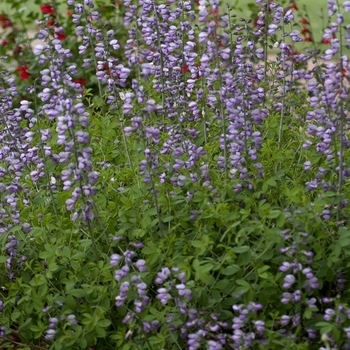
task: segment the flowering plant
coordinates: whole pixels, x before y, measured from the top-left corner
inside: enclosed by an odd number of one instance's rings
[[[90,0],[72,0],[39,4],[39,17],[0,15],[2,29],[0,103],[0,343],[2,348],[53,349],[270,349],[350,349],[349,272],[350,257],[349,194],[347,182],[349,175],[349,60],[350,34],[342,13],[350,11],[350,2],[328,1],[329,26],[322,35],[326,50],[308,46],[304,53],[297,52],[295,44],[317,45],[306,15],[296,19],[297,1],[282,4],[269,0],[255,0],[256,21],[240,19],[230,5],[225,8],[216,1],[126,1],[112,4]],[[28,23],[35,19],[37,33],[32,40],[28,38]],[[277,54],[268,60],[271,49]]]

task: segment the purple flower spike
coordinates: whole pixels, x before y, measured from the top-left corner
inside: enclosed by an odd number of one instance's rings
[[[135,265],[140,272],[144,272],[147,271],[146,263],[145,260],[142,259],[138,260],[135,264]]]
[[[110,265],[114,266],[118,265],[120,261],[123,258],[118,254],[113,254],[111,257],[110,261]]]
[[[171,273],[169,269],[167,268],[162,268],[161,272],[158,273],[158,277],[156,278],[155,283],[159,284],[163,284],[165,280],[169,277]]]
[[[286,277],[285,275],[283,287],[284,289],[288,289],[294,284],[296,280],[294,276],[292,275],[287,275]]]
[[[160,288],[156,291],[158,292],[157,297],[158,300],[164,305],[166,305],[172,298],[170,294],[169,294],[167,289],[165,288]]]
[[[344,9],[346,12],[350,12],[350,1],[345,1],[342,5]]]

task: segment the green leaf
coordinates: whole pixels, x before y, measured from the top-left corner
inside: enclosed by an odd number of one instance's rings
[[[33,325],[29,327],[30,330],[36,333],[41,333],[43,330],[39,327],[37,325]]]
[[[90,239],[83,239],[79,241],[79,244],[80,246],[86,248],[84,247],[89,247],[93,244],[92,243]]]
[[[193,247],[198,248],[202,248],[204,245],[205,244],[201,241],[195,240],[197,241],[193,241],[191,244]]]
[[[43,251],[39,253],[39,258],[42,259],[46,260],[50,258],[54,257],[54,252],[50,251]]]
[[[17,321],[17,320],[21,315],[22,313],[19,311],[15,311],[11,313],[11,320],[13,321]]]
[[[303,315],[305,319],[311,319],[312,315],[312,311],[311,309],[307,309],[305,310]]]
[[[322,327],[320,330],[320,332],[322,335],[325,334],[332,332],[333,328],[333,326],[331,325],[326,326],[328,327]]]
[[[68,294],[66,298],[66,304],[69,309],[74,310],[76,309],[77,304],[73,296]]]
[[[222,274],[225,275],[233,275],[237,273],[241,268],[239,266],[235,265],[232,265],[227,267],[223,270]]]
[[[41,285],[38,289],[37,293],[36,293],[38,297],[42,298],[47,294],[47,290],[48,290],[47,284],[43,284],[45,285]]]
[[[101,338],[107,337],[106,336],[106,331],[104,329],[97,325],[96,327],[95,325],[94,332],[96,335],[96,337]]]
[[[76,271],[80,270],[81,266],[81,265],[78,261],[72,260],[71,261],[71,265],[73,270]]]
[[[78,298],[85,297],[86,297],[86,293],[85,290],[81,289],[74,289],[70,291],[69,294],[75,297],[80,297]]]
[[[238,285],[244,286],[250,288],[250,284],[246,281],[241,279],[239,279],[235,281]]]
[[[345,228],[340,228],[338,232],[340,237],[345,238],[350,238],[350,230],[348,230]]]
[[[66,246],[67,247],[64,247],[62,251],[65,257],[66,256],[68,258],[72,257],[71,256],[71,252],[70,248]]]
[[[238,247],[232,248],[232,251],[236,253],[242,253],[246,252],[250,250],[250,247],[248,246],[242,246]]]
[[[80,337],[78,341],[79,345],[82,349],[85,349],[87,346],[87,339],[86,341],[85,337]]]
[[[281,214],[282,212],[279,210],[271,210],[267,216],[267,218],[272,219],[278,218]]]
[[[232,282],[231,282],[228,280],[224,279],[219,281],[215,284],[215,288],[216,288],[221,291],[225,293],[227,293],[232,287]]]
[[[165,224],[166,223],[171,221],[176,217],[172,216],[168,216],[166,217],[162,220]]]
[[[195,194],[192,200],[193,202],[198,203],[202,202],[205,198],[204,193],[202,191],[199,191],[195,192]]]
[[[21,330],[31,323],[32,319],[33,318],[28,317],[30,318],[25,319],[27,320],[21,324],[20,325],[18,329],[19,330]]]
[[[258,274],[259,277],[263,279],[267,279],[269,278],[269,274],[265,272],[271,267],[265,265],[265,266],[262,267],[257,270]]]
[[[345,247],[350,245],[350,238],[346,237],[340,237],[338,241],[338,242],[341,247]]]
[[[104,327],[104,328],[109,326],[110,324],[111,326],[111,321],[108,319],[102,319],[104,320],[99,320],[98,322],[98,326],[103,327]]]
[[[87,255],[86,253],[82,252],[78,252],[74,254],[71,259],[73,260],[77,260],[84,259]]]
[[[48,269],[53,272],[57,271],[59,268],[59,267],[56,263],[54,259],[50,259],[48,266]]]
[[[340,340],[341,336],[340,332],[335,326],[332,328],[332,332],[331,332],[333,337],[336,342]]]

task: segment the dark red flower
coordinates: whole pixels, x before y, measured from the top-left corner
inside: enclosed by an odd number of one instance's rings
[[[6,46],[10,43],[6,40],[3,40],[1,44],[2,46]]]
[[[13,51],[13,55],[15,56],[17,56],[22,52],[23,48],[22,47],[18,45],[18,47],[17,45]]]
[[[330,40],[326,39],[327,38],[322,38],[321,43],[326,44],[330,44]]]
[[[313,39],[310,34],[308,37],[304,38],[304,42],[313,42]]]
[[[305,25],[309,24],[308,20],[306,18],[302,18],[300,21],[301,24]]]
[[[310,34],[310,30],[308,28],[304,27],[303,27],[301,31],[302,36],[303,35]]]
[[[47,21],[47,26],[53,26],[55,23],[54,19],[51,19]]]
[[[40,9],[42,13],[49,14],[53,14],[54,12],[54,10],[52,6],[48,4],[45,4],[41,6]]]
[[[188,65],[185,63],[181,68],[180,72],[181,70],[181,73],[186,73],[190,72]]]
[[[28,80],[30,75],[28,71],[28,67],[25,65],[19,67],[15,70],[19,73],[20,78],[24,80]]]
[[[182,68],[181,66],[180,72],[183,73],[189,73],[190,71],[188,66],[185,62]],[[200,79],[198,78],[200,77],[197,71],[197,75],[196,79]],[[200,67],[200,64],[195,64],[196,67]]]
[[[85,85],[86,84],[86,80],[82,78],[78,78],[72,81],[76,82],[74,83],[79,83],[81,85]]]
[[[292,57],[296,55],[300,55],[300,52],[296,50],[293,51],[288,54],[289,57]]]
[[[13,26],[13,22],[10,21],[6,15],[2,14],[0,16],[0,22],[3,29],[5,29],[9,27]]]
[[[289,10],[290,9],[298,11],[299,10],[297,6],[296,2],[294,2],[289,6]]]
[[[55,33],[55,37],[60,40],[62,41],[66,39],[66,35],[63,33]]]
[[[219,15],[219,9],[213,10],[215,9],[210,9],[209,12],[211,14],[213,14],[217,16]]]

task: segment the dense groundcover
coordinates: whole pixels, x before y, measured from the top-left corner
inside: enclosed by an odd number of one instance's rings
[[[324,35],[321,43],[315,42],[309,17],[293,2],[257,1],[249,6],[252,16],[247,20],[239,17],[237,7],[214,0],[184,1],[126,0],[122,2],[60,0],[37,5],[41,15],[24,12],[19,1],[11,1],[15,15],[1,14],[0,137],[0,349],[154,349],[213,349],[350,349],[350,278],[349,179],[350,173],[349,106],[349,66],[350,28],[342,14],[350,10],[350,2],[331,0],[323,11]]]

